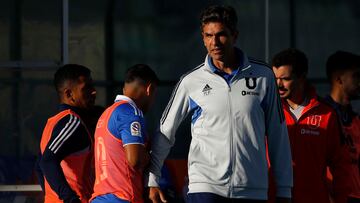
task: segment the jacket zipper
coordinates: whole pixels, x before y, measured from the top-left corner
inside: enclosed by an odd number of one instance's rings
[[[230,84],[228,84],[226,80],[219,75],[215,74],[216,73],[210,72],[213,74],[217,77],[218,77],[226,84],[227,88],[227,95],[228,93],[227,102],[229,109],[228,113],[229,115],[230,131],[230,167],[229,167],[231,171],[227,171],[230,177],[229,186],[228,197],[231,197],[233,188],[233,175],[235,164],[231,161],[236,159],[234,158],[233,139],[233,123],[231,105],[230,96],[231,92],[231,88]]]
[[[231,171],[227,171],[229,172],[230,180],[230,184],[228,197],[231,198],[233,192],[234,178],[234,174],[236,162],[236,157],[234,147],[234,126],[232,114],[232,110],[231,95],[231,87],[232,86],[228,85],[228,100],[229,110],[230,136],[230,165]]]
[[[230,179],[230,185],[229,190],[228,197],[231,198],[233,194],[234,182],[234,175],[236,164],[236,151],[234,145],[234,132],[237,131],[233,128],[235,128],[234,120],[232,114],[231,92],[231,83],[234,79],[236,77],[240,74],[241,74],[242,71],[251,67],[251,65],[248,65],[246,68],[241,70],[239,69],[237,73],[231,79],[229,83],[229,84],[224,80],[226,83],[228,87],[228,101],[229,109],[230,129],[231,129],[230,136],[230,157],[231,171],[229,171]]]
[[[229,186],[228,196],[230,199],[233,193],[234,181],[234,176],[233,174],[235,170],[236,160],[236,156],[234,152],[234,124],[232,116],[231,95],[231,87],[230,85],[232,81],[236,76],[240,74],[239,72],[231,78],[230,83],[229,85],[226,80],[219,75],[215,74],[216,73],[210,72],[220,78],[226,85],[228,89],[228,99],[229,111],[230,131],[231,129],[230,136],[230,167],[229,167],[231,171],[228,171],[228,173],[230,177]],[[250,65],[246,67],[247,68],[251,67],[250,66]]]

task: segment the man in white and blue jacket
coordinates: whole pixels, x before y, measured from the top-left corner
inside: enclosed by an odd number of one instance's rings
[[[291,202],[292,174],[291,155],[286,125],[278,96],[277,88],[272,70],[263,63],[248,58],[244,52],[234,46],[238,33],[236,28],[237,20],[236,12],[232,7],[216,6],[211,6],[204,11],[201,16],[201,25],[203,42],[208,52],[205,62],[181,77],[163,114],[158,132],[153,138],[148,184],[150,188],[149,197],[153,202],[166,202],[164,196],[158,187],[161,166],[175,140],[175,132],[180,124],[188,114],[192,113],[192,123],[191,127],[192,139],[189,152],[188,161],[189,190],[187,199],[191,203],[197,202],[206,203],[223,203],[266,202],[268,187],[268,169],[266,151],[266,138],[268,143],[270,160],[277,186],[277,196],[278,202]]]

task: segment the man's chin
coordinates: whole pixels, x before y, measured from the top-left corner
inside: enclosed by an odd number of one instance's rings
[[[279,98],[284,99],[288,99],[289,97],[289,95],[285,94],[279,96],[281,97]]]
[[[224,60],[224,55],[222,54],[211,54],[211,57],[213,60],[222,61]]]

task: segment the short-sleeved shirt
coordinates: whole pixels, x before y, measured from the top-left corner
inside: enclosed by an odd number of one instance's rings
[[[131,144],[145,144],[146,131],[145,133],[144,131],[146,128],[143,113],[132,104],[130,103],[126,103],[116,107],[110,117],[108,124],[108,128],[111,133],[117,138],[122,140],[124,146]]]

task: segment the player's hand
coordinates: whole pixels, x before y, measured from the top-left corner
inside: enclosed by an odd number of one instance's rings
[[[279,197],[278,197],[276,199],[276,203],[291,203],[291,201],[292,203],[291,198]]]
[[[159,187],[149,187],[149,199],[153,202],[151,203],[156,203],[167,202],[167,201],[164,194],[160,189]]]

